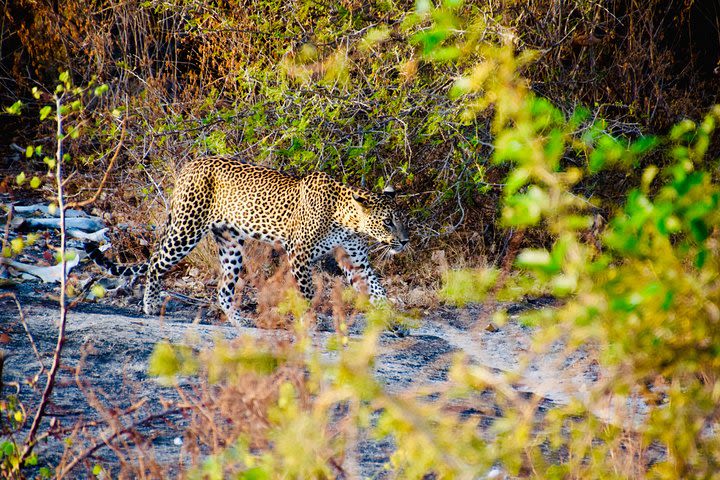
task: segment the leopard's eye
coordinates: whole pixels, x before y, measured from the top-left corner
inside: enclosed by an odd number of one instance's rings
[[[386,219],[385,219],[383,223],[385,227],[390,228],[391,228],[393,223],[392,220],[393,219],[388,218]]]

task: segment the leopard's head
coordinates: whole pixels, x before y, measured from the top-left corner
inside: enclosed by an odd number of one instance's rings
[[[395,191],[390,187],[384,190],[382,194],[377,194],[363,190],[353,191],[352,198],[356,204],[355,210],[357,217],[357,227],[360,232],[383,244],[388,245],[390,254],[396,254],[403,250],[409,242],[409,238],[405,215],[398,208],[395,201]]]

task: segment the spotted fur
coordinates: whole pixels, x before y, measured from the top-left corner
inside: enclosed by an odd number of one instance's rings
[[[242,247],[246,238],[280,244],[288,254],[292,272],[304,297],[310,299],[315,296],[310,267],[321,257],[341,246],[346,255],[341,267],[349,281],[358,289],[365,285],[373,302],[386,297],[386,292],[369,263],[367,238],[387,245],[392,254],[401,251],[409,241],[406,225],[393,200],[394,192],[378,194],[345,186],[324,173],[316,172],[299,179],[269,168],[245,163],[229,157],[211,157],[191,161],[180,172],[173,195],[170,214],[159,245],[146,263],[133,265],[118,265],[105,258],[95,245],[87,248],[90,258],[115,275],[147,275],[143,309],[147,315],[160,313],[161,277],[190,252],[206,234],[212,233],[218,245],[222,274],[217,295],[219,305],[232,321],[242,318],[234,309],[233,300],[242,266]]]

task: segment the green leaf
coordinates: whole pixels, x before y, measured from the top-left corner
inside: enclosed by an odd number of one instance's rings
[[[431,1],[429,0],[416,0],[415,5],[415,9],[417,14],[423,14],[427,13],[431,10],[433,6]]]
[[[470,93],[473,89],[473,83],[471,79],[467,76],[463,76],[456,79],[451,88],[449,92],[450,99],[456,99],[465,94]]]
[[[468,303],[479,303],[484,300],[490,288],[494,286],[499,273],[496,269],[485,269],[483,270],[457,270],[449,271],[444,274],[442,289],[438,292],[439,296],[447,302],[456,305],[464,305]]]
[[[26,149],[25,154],[26,158],[30,158],[33,156],[34,152],[34,147],[32,146],[28,146]]]
[[[23,185],[23,184],[26,180],[26,176],[24,172],[22,172],[16,176],[16,183],[19,185]]]
[[[243,480],[269,480],[270,476],[267,471],[260,467],[255,467],[243,472],[240,478]]]
[[[425,55],[427,59],[436,61],[441,62],[449,62],[456,59],[460,56],[461,51],[459,47],[455,46],[448,47],[442,47],[436,48],[429,52]]]
[[[688,133],[694,131],[697,125],[692,121],[688,119],[684,119],[684,120],[673,126],[669,135],[671,140],[675,141],[679,140]]]
[[[500,163],[505,161],[522,163],[533,157],[533,150],[529,142],[529,133],[526,128],[522,129],[516,128],[504,130],[496,137],[495,144],[495,149],[493,153],[493,162]]]
[[[106,292],[105,288],[101,285],[96,284],[91,288],[91,292],[94,296],[96,298],[102,298],[104,297]]]
[[[513,195],[506,200],[502,213],[503,222],[510,226],[527,226],[537,224],[540,220],[544,210],[548,208],[550,199],[547,193],[536,185],[531,185],[525,193]]]
[[[44,120],[49,116],[52,111],[52,107],[48,105],[43,107],[40,111],[40,121]]]
[[[550,167],[554,170],[556,169],[562,155],[565,150],[565,140],[563,137],[562,131],[558,129],[553,129],[547,137],[544,150],[546,161]]]
[[[591,173],[595,173],[599,171],[604,167],[606,162],[606,158],[604,154],[601,150],[596,149],[591,152],[588,163],[588,168]]]
[[[653,136],[643,136],[633,142],[630,146],[630,151],[637,155],[642,155],[648,152],[652,149],[659,144],[657,137]]]
[[[572,130],[579,128],[582,123],[590,117],[590,111],[583,107],[577,107],[573,112],[568,121],[568,127]]]
[[[26,241],[24,242],[28,245],[32,245],[35,244],[40,237],[40,234],[36,233],[28,233],[26,237]]]
[[[429,55],[437,48],[439,48],[443,41],[447,38],[448,34],[444,29],[433,28],[431,29],[425,30],[415,34],[411,39],[411,43],[422,44],[422,51],[423,55]]]
[[[371,29],[370,29],[364,37],[360,44],[360,47],[367,50],[369,48],[375,45],[382,43],[390,37],[390,29],[386,26],[383,26]]]
[[[512,170],[512,171],[508,176],[505,186],[505,191],[506,195],[512,195],[528,182],[530,174],[527,168],[519,167]]]
[[[644,170],[642,174],[642,183],[643,189],[647,190],[659,171],[658,167],[651,165]]]
[[[544,249],[525,249],[517,256],[516,263],[519,267],[532,269],[545,268],[552,264],[552,258],[550,252]]]
[[[695,219],[690,222],[690,227],[693,238],[698,242],[703,242],[709,235],[709,229],[705,222],[701,219]]]
[[[4,454],[5,456],[9,456],[13,454],[15,451],[15,446],[12,442],[8,441],[4,441],[0,446],[0,453]]]
[[[107,84],[104,84],[99,86],[94,89],[94,95],[97,96],[101,96],[107,92],[109,88]]]
[[[11,115],[20,115],[23,104],[22,101],[19,100],[9,107],[5,107],[5,112]]]
[[[74,250],[69,250],[65,252],[65,262],[69,262],[75,259],[77,254]],[[59,264],[62,260],[63,256],[58,250],[55,255],[56,260]]]
[[[101,466],[99,464],[95,464],[92,470],[93,475],[97,476],[101,474],[103,470]]]
[[[36,189],[41,185],[41,181],[39,177],[35,176],[31,179],[30,184],[31,188]]]
[[[172,346],[167,341],[160,341],[155,347],[150,359],[148,371],[150,375],[156,376],[171,377],[175,375],[179,372],[179,361]]]

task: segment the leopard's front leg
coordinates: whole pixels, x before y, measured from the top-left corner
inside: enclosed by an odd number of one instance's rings
[[[164,274],[186,256],[193,249],[206,233],[206,228],[201,222],[186,215],[182,216],[178,215],[170,218],[169,223],[157,249],[150,258],[146,280],[143,302],[143,309],[146,315],[157,315],[161,312],[162,302],[161,298],[162,278]]]
[[[355,289],[363,293],[367,290],[370,297],[370,302],[376,306],[381,305],[387,301],[387,296],[385,288],[381,284],[379,278],[370,265],[369,258],[369,253],[367,245],[361,238],[355,237],[351,237],[343,242],[342,247],[345,255],[341,254],[338,262],[341,268],[344,272],[348,280]],[[392,318],[388,320],[386,327],[392,334],[398,337],[404,337],[409,335],[409,329],[402,323]]]
[[[357,237],[350,237],[344,241],[342,247],[345,253],[338,262],[348,281],[357,291],[364,293],[365,288],[366,289],[372,303],[380,303],[387,299],[386,289],[381,284],[378,276],[371,266],[369,260],[369,253],[367,245],[363,240]]]

